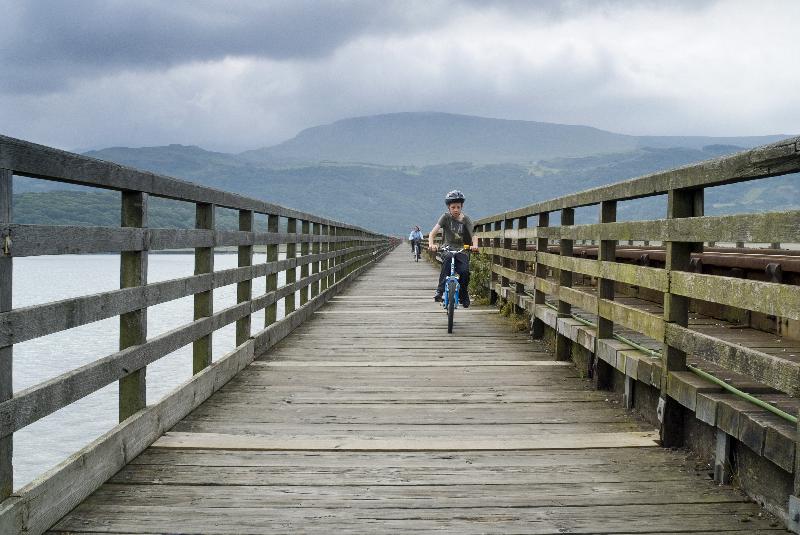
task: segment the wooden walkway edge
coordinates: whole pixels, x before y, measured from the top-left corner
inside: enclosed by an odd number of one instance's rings
[[[544,347],[509,329],[492,309],[478,307],[457,311],[454,335],[447,335],[445,313],[431,300],[438,272],[425,262],[413,263],[407,247],[400,246],[274,348],[251,364],[53,527],[50,533],[184,533],[209,534],[318,533],[654,533],[786,533],[782,526],[763,515],[761,509],[732,488],[714,486],[707,466],[697,464],[685,452],[658,448],[656,430],[632,418],[605,392],[593,391],[572,366],[554,360]]]

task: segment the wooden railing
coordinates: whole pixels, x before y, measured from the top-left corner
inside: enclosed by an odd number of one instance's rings
[[[800,320],[800,286],[693,272],[692,254],[702,250],[704,242],[800,243],[800,211],[714,216],[704,216],[704,188],[800,172],[800,138],[794,138],[734,155],[597,188],[483,218],[475,223],[483,252],[492,255],[492,292],[503,292],[533,314],[533,335],[542,335],[542,317],[547,314],[546,299],[553,301],[559,318],[569,317],[573,305],[597,315],[597,340],[612,338],[615,325],[627,328],[663,343],[661,385],[663,426],[667,437],[675,419],[674,401],[666,394],[669,374],[686,369],[686,354],[695,355],[793,396],[800,394],[800,363],[692,330],[688,325],[690,300],[700,300],[775,316],[789,320]],[[662,241],[665,245],[665,265],[663,269],[617,262],[616,249],[620,240]],[[618,202],[665,194],[667,219],[617,222]],[[640,286],[663,294],[663,316],[615,302],[615,284]],[[575,240],[596,240],[599,244],[598,260],[572,256]],[[576,208],[598,205],[599,223],[574,225]],[[573,288],[573,273],[596,279],[595,292],[579,291]],[[557,335],[556,358],[569,359],[569,343],[562,334]],[[560,212],[560,226],[550,225],[550,213]],[[558,242],[558,254],[548,252],[548,244]],[[556,277],[548,279],[548,271],[553,271]]]
[[[364,269],[397,244],[391,238],[348,225],[265,202],[171,178],[0,136],[0,229],[2,233],[0,267],[0,501],[0,533],[42,532],[209,396],[257,356],[278,342]],[[13,494],[12,447],[13,433],[115,381],[119,381],[119,425],[75,455],[18,492]],[[121,256],[120,289],[23,308],[12,308],[12,264],[14,257],[118,252]],[[14,224],[12,214],[12,177],[17,175],[121,191],[121,227],[87,227]],[[120,316],[120,351],[16,393],[12,392],[12,345],[114,316]],[[146,405],[146,366],[190,343],[193,347],[193,378],[155,405]],[[148,251],[194,248],[195,276],[147,284]],[[196,206],[195,229],[148,228],[148,198],[152,196],[191,202]],[[147,334],[147,308],[186,296],[194,296],[194,315],[181,327],[151,338]],[[211,339],[215,330],[236,322],[236,347],[218,361],[211,361]],[[214,270],[214,247],[233,246],[238,247],[238,268]],[[212,307],[214,289],[237,284],[237,304],[216,312]],[[215,230],[216,207],[239,210],[239,231]],[[253,264],[253,246],[266,246],[266,263]],[[266,277],[266,293],[253,296],[252,280]],[[253,329],[251,314],[264,309],[265,326]],[[255,215],[266,216],[267,229],[254,229]],[[277,322],[277,307],[283,299],[285,317]],[[286,258],[279,261],[278,244],[286,244]],[[286,272],[286,284],[278,288],[278,272]]]

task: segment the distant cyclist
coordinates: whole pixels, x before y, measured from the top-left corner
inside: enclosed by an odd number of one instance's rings
[[[443,243],[454,249],[462,249],[464,245],[469,245],[471,251],[478,251],[478,239],[475,235],[472,220],[461,211],[465,200],[463,193],[459,190],[453,190],[446,194],[445,201],[448,211],[441,216],[436,224],[430,232],[428,239],[428,248],[435,252],[438,248],[433,240],[441,228],[443,232]],[[464,289],[460,304],[465,308],[469,307],[470,303],[468,292],[469,276],[469,256],[464,254],[455,255],[455,271],[459,275],[461,287]],[[450,274],[450,266],[449,262],[443,262],[438,284],[434,299],[437,303],[441,301],[446,277]]]
[[[412,256],[415,256],[415,245],[419,246],[423,238],[421,231],[419,226],[414,226],[412,231],[409,236],[409,240],[411,247],[412,252]]]

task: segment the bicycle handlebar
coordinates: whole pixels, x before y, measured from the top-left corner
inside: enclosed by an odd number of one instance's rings
[[[439,251],[444,252],[451,253],[455,254],[468,252],[471,248],[471,246],[466,244],[460,249],[454,249],[447,245],[444,245],[439,248]]]

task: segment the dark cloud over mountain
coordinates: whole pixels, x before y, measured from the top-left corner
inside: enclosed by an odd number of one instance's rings
[[[800,71],[787,67],[787,51],[797,50],[796,20],[800,17],[800,1],[785,0],[757,3],[747,0],[660,1],[652,0],[373,0],[173,1],[72,0],[68,2],[0,0],[0,123],[4,134],[69,149],[180,143],[233,152],[280,143],[303,129],[349,117],[408,111],[434,111],[508,119],[585,125],[632,135],[690,135],[735,136],[800,132],[800,108],[794,106]]]

